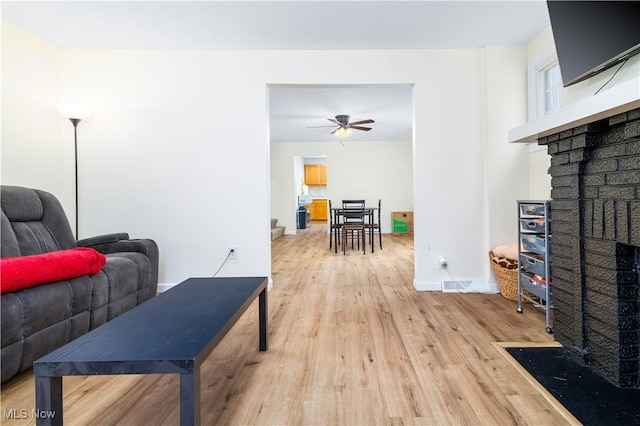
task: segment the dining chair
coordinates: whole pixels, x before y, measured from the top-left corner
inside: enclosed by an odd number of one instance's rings
[[[331,200],[329,200],[329,213],[330,225],[329,229],[330,231],[329,235],[330,249],[335,245],[335,253],[337,253],[337,248],[339,244],[339,236],[341,239],[341,234],[342,224],[340,221],[340,216],[341,216],[338,212],[333,210]]]
[[[360,243],[362,239],[363,254],[366,254],[366,239],[365,200],[342,200],[342,225],[341,229],[342,235],[343,254],[346,254],[347,239],[351,239],[351,247],[354,248],[354,240],[357,240],[357,246],[360,250]]]
[[[371,240],[370,240],[372,247],[372,253],[373,251],[374,241],[374,237],[375,233],[378,233],[379,239],[379,245],[382,250],[382,245],[381,222],[381,201],[379,198],[378,202],[377,215],[377,223],[373,218],[373,212],[370,212],[371,216],[369,221],[365,224],[366,228],[370,231],[370,236]]]

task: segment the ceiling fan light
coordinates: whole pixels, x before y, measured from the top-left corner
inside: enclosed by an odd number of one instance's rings
[[[348,137],[351,133],[351,129],[344,127],[340,127],[336,132],[335,134],[340,137]]]

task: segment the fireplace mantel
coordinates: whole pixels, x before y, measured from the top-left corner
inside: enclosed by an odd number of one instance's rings
[[[552,114],[525,124],[513,129],[508,132],[508,142],[513,143],[535,143],[540,138],[628,111],[640,107],[640,79],[632,79],[581,101],[569,105]]]

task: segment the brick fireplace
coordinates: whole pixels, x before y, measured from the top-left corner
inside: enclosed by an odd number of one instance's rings
[[[551,156],[552,196],[551,212],[552,222],[552,250],[551,258],[554,293],[554,316],[555,336],[573,358],[587,365],[618,386],[640,388],[640,108],[627,112],[538,139],[539,145],[546,145]]]

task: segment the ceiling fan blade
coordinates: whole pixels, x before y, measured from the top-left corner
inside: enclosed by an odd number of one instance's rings
[[[341,123],[335,119],[333,118],[328,118],[328,120],[340,126],[341,125],[343,124]]]
[[[337,128],[330,133],[332,135],[336,133],[340,128],[339,126],[338,128]]]
[[[354,126],[349,126],[350,128],[364,131],[368,131],[372,129],[370,127]]]
[[[357,121],[349,123],[350,125],[354,125],[365,124],[375,123],[375,121],[371,119],[367,119],[365,120]]]
[[[307,128],[331,128],[336,127],[338,126],[332,125],[325,125],[323,126],[307,126]]]

